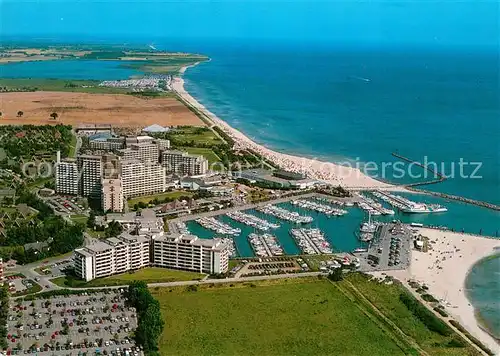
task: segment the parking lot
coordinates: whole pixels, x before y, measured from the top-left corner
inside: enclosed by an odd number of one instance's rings
[[[272,258],[265,258],[260,261],[252,261],[247,263],[236,272],[235,277],[251,276],[265,274],[290,273],[301,271],[302,269],[295,259],[288,257],[276,257]]]
[[[79,296],[56,296],[49,299],[40,299],[32,301],[11,301],[10,310],[7,324],[9,349],[7,354],[69,355],[142,355],[140,349],[134,345],[131,335],[137,326],[135,308],[125,307],[125,299],[122,292],[116,289],[108,291]]]
[[[71,214],[78,214],[85,215],[89,213],[90,209],[86,208],[83,203],[82,198],[78,198],[71,196],[53,196],[46,199],[47,203],[53,207],[57,212]]]
[[[36,268],[36,272],[43,276],[53,277],[57,277],[65,275],[64,270],[69,267],[72,267],[72,262],[71,258],[69,258],[64,260],[52,263],[43,263],[43,265],[37,269]]]
[[[406,269],[410,261],[412,234],[410,230],[403,224],[386,224],[381,227],[379,237],[372,242],[367,252],[361,255],[357,255],[363,263],[363,270],[372,271],[395,270]]]

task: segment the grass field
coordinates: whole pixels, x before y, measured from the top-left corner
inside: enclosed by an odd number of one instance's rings
[[[190,126],[192,127],[185,127],[179,128],[171,132],[172,138],[174,142],[184,143],[188,146],[191,146],[187,143],[194,142],[212,146],[214,146],[224,143],[211,129],[205,128],[196,127]]]
[[[167,198],[177,199],[178,198],[182,196],[192,196],[193,194],[194,193],[183,191],[173,191],[175,192],[170,192],[162,193],[150,196],[144,196],[135,198],[128,200],[128,203],[129,207],[133,207],[136,203],[142,202],[147,204],[152,200],[156,198],[160,200]]]
[[[74,223],[79,223],[86,224],[88,219],[88,217],[84,215],[71,215],[70,218]]]
[[[208,161],[210,166],[214,163],[220,162],[220,159],[211,149],[207,148],[184,147],[183,147],[180,149],[189,153],[190,154],[201,155],[205,157]]]
[[[161,268],[145,268],[132,273],[126,273],[97,279],[87,282],[69,277],[60,277],[50,280],[54,283],[62,287],[94,287],[111,286],[126,285],[135,280],[145,281],[147,283],[154,283],[167,282],[182,281],[197,280],[202,279],[205,275],[199,273]]]
[[[398,284],[388,284],[371,281],[365,276],[360,274],[350,274],[340,285],[348,290],[353,286],[367,298],[372,303],[389,319],[393,322],[407,335],[414,340],[416,340],[422,349],[431,355],[480,355],[476,350],[469,346],[463,347],[449,347],[448,345],[452,339],[457,339],[459,335],[443,336],[435,332],[430,331],[421,321],[417,319],[399,299],[400,294],[407,291],[404,287]]]
[[[55,79],[33,78],[0,78],[0,87],[7,87],[7,89],[13,90],[25,88],[35,89],[41,91],[53,91],[76,92],[92,93],[101,94],[127,93],[128,89],[116,88],[98,87],[99,81],[91,80],[71,80]]]
[[[159,346],[161,355],[354,355],[401,355],[405,354],[378,325],[367,317],[333,285],[325,280],[312,279],[308,280],[300,279],[284,282],[269,281],[261,283],[242,285],[208,286],[191,293],[185,288],[153,288],[152,293],[160,301],[162,314],[165,321],[165,327]]]

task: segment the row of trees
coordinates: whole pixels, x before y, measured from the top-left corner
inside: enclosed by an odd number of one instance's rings
[[[142,346],[146,355],[149,356],[155,356],[159,355],[158,340],[162,333],[164,326],[164,322],[161,315],[160,306],[159,302],[153,297],[149,291],[146,283],[142,281],[135,281],[130,284],[126,294],[128,305],[136,308],[138,319],[138,325],[135,334],[135,340],[137,344]]]

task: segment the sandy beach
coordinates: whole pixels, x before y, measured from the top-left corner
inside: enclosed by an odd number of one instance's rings
[[[421,228],[418,233],[429,238],[431,249],[427,253],[416,251],[412,251],[412,259],[409,270],[403,271],[395,271],[386,273],[404,282],[415,280],[429,287],[429,293],[442,302],[449,314],[458,321],[474,336],[480,340],[493,351],[500,355],[500,344],[479,326],[475,317],[474,309],[467,298],[464,285],[468,272],[477,261],[494,253],[500,253],[500,240],[496,239],[438,230]]]
[[[188,93],[184,87],[184,81],[182,77],[175,77],[172,84],[173,90],[189,104],[204,114],[214,125],[218,127],[236,141],[236,149],[250,149],[258,153],[281,168],[290,171],[305,173],[310,178],[320,180],[335,185],[340,185],[347,188],[368,189],[368,188],[389,189],[394,188],[394,186],[378,181],[364,174],[357,168],[296,156],[276,152],[268,148],[253,141],[238,130],[235,129],[207,109]],[[180,73],[184,73],[186,69],[193,66],[183,67]]]

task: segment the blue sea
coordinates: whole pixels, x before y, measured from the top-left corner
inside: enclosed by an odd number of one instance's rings
[[[440,173],[451,175],[453,169],[456,177],[425,188],[500,204],[500,188],[498,132],[500,128],[500,94],[498,52],[463,49],[367,47],[323,47],[228,43],[176,43],[155,44],[159,49],[170,49],[207,54],[212,59],[186,71],[185,76],[187,90],[211,111],[258,142],[279,151],[367,167],[367,162],[374,162],[380,168],[376,171],[366,171],[372,176],[395,182],[411,182],[425,180],[424,171],[414,167],[412,172],[419,177],[394,177],[390,164],[397,162],[391,153],[396,152],[417,161],[437,162]],[[38,62],[0,66],[0,77],[36,77],[82,79],[123,79],[139,73],[122,67],[122,63],[110,61],[74,61]],[[457,231],[496,236],[500,234],[500,212],[424,195],[411,195],[414,201],[436,202],[447,206],[449,212],[429,215],[398,215],[394,217],[404,221],[447,226]],[[491,308],[488,303],[498,301],[498,285],[492,280],[498,277],[498,264],[491,262],[486,267],[482,264],[476,266],[468,278],[469,296],[487,325],[498,333],[498,308]],[[354,235],[361,220],[366,217],[358,209],[351,209],[347,216],[334,220],[314,215],[337,251],[349,251],[361,245]],[[247,227],[230,222],[242,229],[243,234],[235,239],[241,256],[249,256],[253,254],[246,239]],[[296,253],[297,249],[284,226],[277,234],[287,253]],[[202,237],[211,238],[211,233],[192,223],[190,229]],[[481,178],[460,178],[460,160],[469,163],[462,168],[462,176],[474,173]],[[382,177],[382,163],[386,163],[386,171]],[[479,172],[473,172],[479,162]]]

